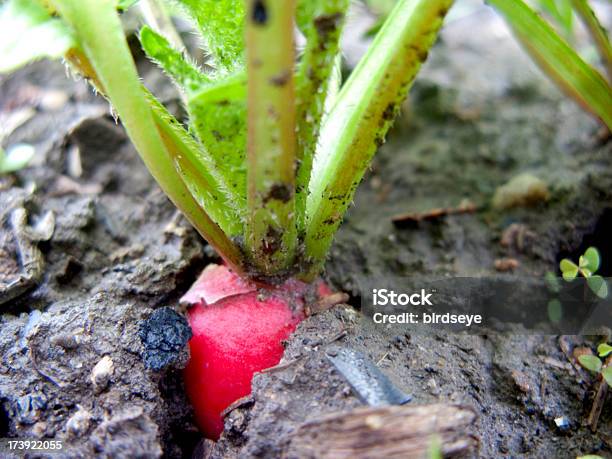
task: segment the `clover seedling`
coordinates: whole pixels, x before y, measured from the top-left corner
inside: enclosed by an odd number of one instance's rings
[[[23,144],[13,145],[6,153],[1,147],[0,150],[0,175],[17,171],[27,166],[27,165],[34,155],[35,151],[31,145]]]
[[[597,349],[598,355],[582,355],[578,357],[579,363],[586,369],[594,373],[600,374],[609,386],[612,386],[612,365],[604,366],[605,359],[612,353],[612,346],[607,343],[601,343]]]
[[[595,274],[600,266],[600,255],[597,249],[593,247],[589,247],[584,254],[580,256],[577,264],[568,259],[561,260],[560,267],[563,279],[569,282],[573,281],[579,275],[585,278],[589,289],[598,297],[603,299],[607,297],[608,293],[607,283],[603,277]]]

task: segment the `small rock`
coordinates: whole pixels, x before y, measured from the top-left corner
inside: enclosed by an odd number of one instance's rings
[[[164,307],[156,310],[149,318],[142,322],[139,331],[139,336],[144,347],[143,358],[146,367],[155,371],[159,371],[174,362],[179,356],[181,352],[191,337],[192,333],[185,317],[168,307]]]
[[[72,256],[67,256],[61,263],[56,276],[58,283],[63,285],[67,284],[81,272],[83,268],[83,264],[78,260]]]
[[[555,424],[560,431],[565,432],[569,430],[571,425],[570,424],[569,420],[566,416],[562,416],[554,419]]]
[[[68,420],[66,424],[65,429],[68,434],[76,437],[80,437],[88,431],[90,425],[91,415],[88,411],[83,409],[84,408],[79,407],[78,411],[73,414]]]
[[[128,247],[123,247],[116,250],[110,255],[110,259],[112,263],[119,262],[123,262],[127,259],[133,259],[142,256],[146,248],[141,244],[136,243]]]
[[[524,373],[518,370],[511,370],[511,376],[516,387],[522,392],[526,394],[530,394],[533,390],[528,376]]]
[[[501,258],[494,261],[494,266],[497,271],[502,272],[514,271],[516,269],[520,266],[520,262],[513,258]]]
[[[90,379],[93,385],[96,392],[100,392],[105,389],[109,382],[114,370],[114,364],[111,358],[107,355],[102,358],[94,367],[91,373]]]
[[[39,106],[44,110],[54,111],[61,109],[67,102],[69,98],[68,94],[66,92],[59,90],[46,90],[40,95]]]
[[[37,438],[43,438],[46,434],[48,426],[49,425],[45,422],[41,421],[35,424],[32,428],[32,434]]]
[[[71,350],[76,349],[79,345],[81,341],[81,337],[79,335],[71,334],[65,334],[61,333],[51,337],[50,342],[53,346],[59,346],[66,350]]]
[[[497,209],[502,210],[518,207],[529,207],[547,201],[550,196],[547,184],[539,178],[531,174],[525,173],[514,177],[504,185],[498,188],[495,192],[492,203],[493,207]]]
[[[505,248],[522,253],[529,251],[532,248],[538,236],[525,225],[518,223],[511,223],[503,232],[499,243]]]
[[[47,406],[47,400],[45,394],[39,393],[41,394],[28,394],[19,398],[15,405],[15,413],[19,423],[26,425],[31,425],[36,423]]]
[[[427,386],[429,390],[432,395],[438,395],[440,394],[440,390],[434,378],[430,378],[427,383]]]

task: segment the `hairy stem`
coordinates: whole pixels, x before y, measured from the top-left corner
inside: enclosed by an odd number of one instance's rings
[[[320,141],[312,171],[306,210],[307,215],[306,254],[310,267],[304,278],[311,279],[320,271],[334,235],[377,148],[381,145],[401,103],[435,39],[447,11],[453,0],[400,0],[391,13],[366,54],[343,87],[321,130]]]
[[[296,82],[298,149],[298,171],[296,181],[296,210],[298,234],[302,237],[305,230],[305,209],[309,183],[313,160],[316,149],[321,121],[324,115],[326,98],[331,77],[339,52],[339,43],[345,15],[349,5],[349,0],[308,0],[313,11],[303,28],[307,39],[307,45],[298,69]]]
[[[111,101],[130,137],[150,172],[163,190],[209,243],[213,246],[233,269],[242,272],[242,256],[238,248],[195,200],[182,180],[174,165],[168,148],[173,140],[168,134],[170,127],[162,125],[165,121],[160,117],[156,120],[141,84],[118,18],[115,9],[116,2],[112,0],[53,0],[53,4],[61,15],[73,29],[82,48],[82,53],[77,53],[80,58],[73,61],[76,65],[80,64],[87,74]],[[163,123],[159,130],[158,123]]]
[[[296,245],[295,206],[295,162],[296,152],[294,78],[294,49],[293,36],[295,4],[293,0],[247,0],[246,30],[248,83],[247,90],[247,165],[247,219],[245,240],[252,264],[262,274],[266,276],[278,274],[289,268],[293,260]]]

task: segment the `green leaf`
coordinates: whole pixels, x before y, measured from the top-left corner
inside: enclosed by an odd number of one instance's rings
[[[153,116],[167,149],[176,169],[195,200],[228,235],[234,237],[242,234],[242,209],[238,206],[239,201],[229,188],[210,153],[201,146],[181,125],[153,95],[146,91],[146,96],[152,108]]]
[[[366,53],[342,88],[330,113],[322,127],[312,170],[307,203],[306,257],[312,261],[310,272],[304,278],[311,278],[321,268],[333,237],[376,150],[384,141],[385,135],[392,124],[402,102],[436,38],[446,13],[452,4],[452,0],[400,0],[378,34]]]
[[[117,9],[121,11],[125,11],[138,2],[140,0],[118,0]]]
[[[210,79],[192,62],[180,51],[175,49],[167,39],[146,25],[140,31],[139,38],[143,49],[147,55],[167,73],[182,90],[189,94],[199,91],[205,86],[210,83]]]
[[[554,299],[549,302],[547,308],[548,316],[550,321],[555,324],[560,322],[562,318],[562,305],[558,299]]]
[[[600,256],[598,250],[594,247],[589,247],[585,252],[583,257],[582,257],[585,263],[585,267],[592,273],[595,273],[599,269],[600,265]]]
[[[244,66],[244,38],[245,0],[176,0],[183,7],[188,15],[195,21],[205,42],[206,50],[212,54],[214,64],[224,73],[232,73]]]
[[[34,147],[28,144],[18,144],[9,149],[6,153],[0,148],[0,174],[13,172],[21,169],[25,167],[34,155],[35,151]]]
[[[234,77],[216,83],[199,92],[188,99],[188,109],[190,116],[190,125],[204,147],[213,159],[216,168],[224,178],[225,182],[236,198],[235,206],[239,209],[240,216],[244,216],[244,211],[246,207],[246,78],[243,73]]]
[[[54,58],[59,58],[75,45],[74,37],[66,26],[60,19],[52,18],[45,8],[36,0],[9,0],[0,8],[0,73],[10,72],[28,63],[45,57]]]
[[[553,272],[549,271],[545,273],[545,280],[550,291],[554,293],[558,293],[561,289],[561,285],[559,279]]]
[[[602,299],[607,298],[608,294],[608,289],[607,284],[604,278],[598,275],[593,275],[595,276],[587,277],[587,283],[591,291],[598,297]]]
[[[579,270],[578,266],[569,259],[563,259],[560,263],[560,268],[562,272],[562,276],[566,281],[570,281],[576,278]]]
[[[539,0],[540,6],[550,14],[563,30],[564,34],[569,37],[572,33],[573,29],[573,12],[571,4],[569,0]]]
[[[596,46],[602,63],[605,67],[608,75],[608,81],[612,81],[612,45],[610,42],[607,31],[601,24],[599,20],[590,6],[587,0],[571,0],[573,7],[580,17]]]
[[[607,357],[611,352],[612,354],[612,346],[606,343],[603,343],[599,345],[597,349],[599,357]]]
[[[601,373],[608,386],[612,386],[612,366],[608,366],[601,371]]]
[[[588,454],[589,455],[579,456],[575,459],[605,459],[598,455]]]
[[[542,19],[522,0],[489,0],[490,4],[503,15],[526,50],[546,74],[566,93],[585,109],[600,119],[612,130],[612,89],[599,72],[585,62],[571,47],[564,39],[557,34],[551,26]]]
[[[601,370],[602,362],[597,356],[593,355],[582,355],[578,357],[579,363],[586,369],[593,372],[597,373]]]

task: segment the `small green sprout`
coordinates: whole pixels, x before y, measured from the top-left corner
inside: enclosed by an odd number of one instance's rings
[[[561,260],[560,267],[563,279],[569,282],[573,281],[579,274],[586,279],[587,284],[592,292],[598,297],[603,299],[607,297],[608,293],[607,285],[602,276],[595,274],[600,266],[600,256],[598,250],[593,247],[589,247],[579,259],[578,265],[568,259]]]
[[[608,385],[612,386],[612,365],[604,366],[604,361],[612,352],[612,346],[607,343],[601,343],[597,349],[598,355],[582,355],[577,358],[582,367],[594,373],[602,374],[601,375]]]
[[[25,144],[15,145],[6,152],[0,147],[0,175],[17,171],[27,166],[27,165],[34,155],[35,151],[31,145]]]

